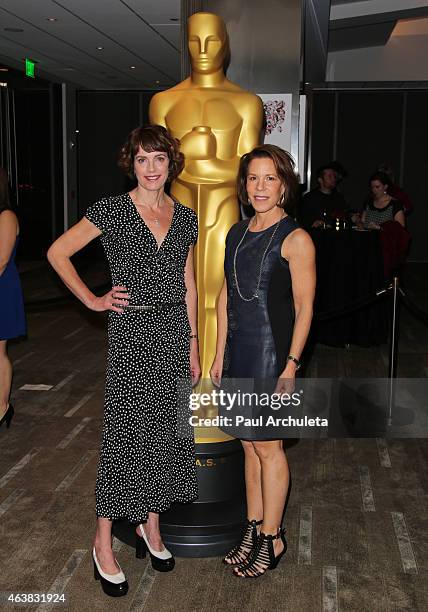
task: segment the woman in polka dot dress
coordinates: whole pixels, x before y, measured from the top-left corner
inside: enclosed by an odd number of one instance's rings
[[[163,545],[159,530],[159,513],[167,510],[172,502],[189,502],[198,497],[193,436],[182,436],[177,428],[177,380],[191,378],[194,384],[200,375],[197,341],[197,301],[193,261],[193,249],[198,231],[196,214],[189,208],[170,198],[164,191],[165,182],[175,179],[185,164],[176,142],[162,126],[146,126],[133,130],[121,151],[119,166],[137,179],[137,187],[129,193],[115,197],[107,197],[89,207],[84,218],[56,241],[48,251],[48,259],[70,290],[90,309],[98,311],[109,310],[108,336],[109,342],[103,434],[96,489],[97,530],[93,552],[96,576],[107,594],[117,596],[126,594],[128,584],[112,553],[111,544],[112,520],[125,518],[137,524],[137,549],[142,557],[148,549],[154,569],[168,571],[174,567],[174,558]],[[95,297],[78,275],[70,260],[71,256],[97,236],[101,237],[112,275],[112,290],[101,297]]]

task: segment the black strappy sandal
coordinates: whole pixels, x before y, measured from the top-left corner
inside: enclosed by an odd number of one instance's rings
[[[246,521],[243,527],[240,543],[233,547],[222,560],[223,563],[229,566],[237,566],[246,562],[249,556],[257,544],[258,537],[257,526],[262,524],[262,520],[259,521],[246,519]]]
[[[261,532],[257,542],[257,546],[253,550],[246,563],[234,568],[233,572],[235,576],[246,578],[256,578],[264,574],[267,570],[271,570],[276,568],[280,560],[287,550],[287,544],[285,538],[285,529],[279,527],[277,535],[267,535]],[[274,551],[273,540],[281,538],[285,548],[280,552],[278,556],[275,556]]]

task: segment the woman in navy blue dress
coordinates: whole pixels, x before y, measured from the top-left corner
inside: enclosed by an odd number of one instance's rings
[[[215,385],[219,385],[222,378],[246,380],[267,386],[271,393],[269,380],[274,384],[276,393],[283,394],[293,391],[295,374],[310,329],[315,286],[315,268],[314,247],[308,234],[300,228],[290,214],[298,189],[293,160],[288,153],[273,145],[262,145],[242,157],[238,177],[238,196],[242,204],[251,204],[255,212],[254,217],[239,222],[231,228],[226,238],[225,267],[225,280],[218,302],[217,351],[210,375]],[[244,450],[247,511],[241,542],[226,555],[223,562],[232,567],[236,577],[255,578],[276,567],[286,550],[286,542],[281,524],[289,483],[289,468],[281,439],[267,439],[266,432],[249,426],[239,436]]]
[[[7,174],[4,169],[0,167],[0,293],[2,297],[0,301],[0,427],[4,421],[9,428],[14,412],[13,406],[9,402],[12,377],[12,365],[7,354],[7,340],[26,334],[26,326],[22,290],[18,273],[14,261],[18,242],[19,228],[18,220],[10,205]]]

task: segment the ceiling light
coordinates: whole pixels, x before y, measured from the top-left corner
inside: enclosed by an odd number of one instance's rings
[[[155,83],[158,84],[161,82],[158,80],[156,80]]]
[[[45,19],[49,22],[54,22],[58,21],[58,19],[53,17],[49,17],[51,18],[47,18]]]
[[[5,26],[4,31],[13,32],[19,33],[25,31],[22,28],[6,27]]]
[[[97,46],[97,50],[102,50],[105,48],[102,46]]]
[[[131,66],[128,68],[133,69],[137,68],[135,67],[137,66]]]
[[[0,72],[7,72],[10,70],[7,68],[2,67],[4,68],[0,68]]]

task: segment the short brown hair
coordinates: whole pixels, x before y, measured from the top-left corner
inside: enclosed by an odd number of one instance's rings
[[[246,185],[249,164],[253,159],[266,158],[270,158],[273,162],[279,178],[286,189],[284,195],[284,200],[281,206],[287,212],[293,211],[299,191],[299,184],[297,176],[294,169],[296,164],[290,154],[276,145],[264,144],[255,148],[250,152],[242,156],[238,172],[237,187],[238,199],[244,205],[248,205],[248,195]]]
[[[163,126],[157,125],[144,125],[132,130],[128,136],[126,141],[120,150],[118,164],[121,169],[131,178],[135,178],[134,169],[134,158],[138,151],[140,146],[147,152],[153,152],[157,151],[166,153],[169,159],[169,171],[168,182],[173,181],[180,174],[184,167],[184,156],[179,150],[179,140],[173,138]]]

